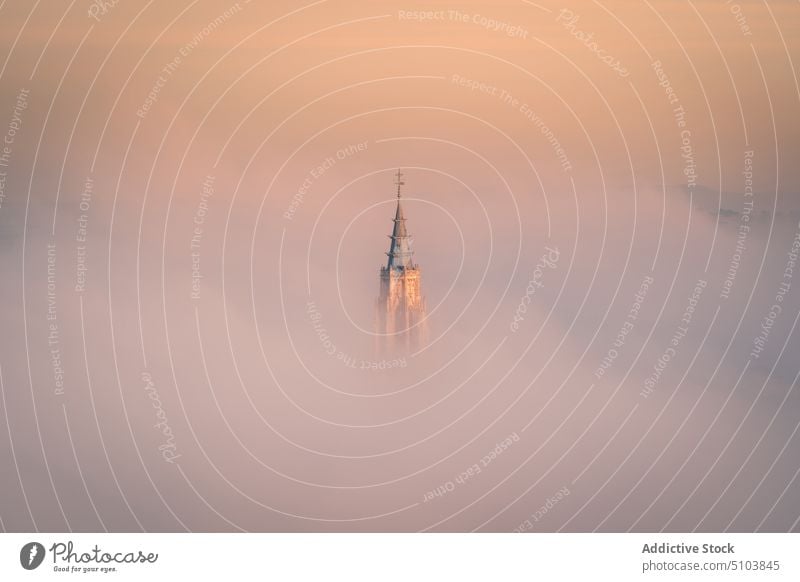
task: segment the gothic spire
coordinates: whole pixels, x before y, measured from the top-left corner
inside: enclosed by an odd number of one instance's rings
[[[410,238],[407,232],[405,219],[401,202],[401,187],[405,184],[402,180],[403,175],[399,169],[396,175],[397,195],[397,205],[393,231],[390,236],[391,242],[390,249],[387,254],[389,258],[388,260],[387,269],[400,269],[413,268],[412,259],[413,253],[410,248]]]

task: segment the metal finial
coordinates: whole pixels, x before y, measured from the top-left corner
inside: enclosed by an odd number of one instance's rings
[[[402,177],[403,175],[399,168],[396,175],[397,181],[396,180],[397,190],[397,198],[400,199],[401,197],[401,187],[406,183],[402,181]]]

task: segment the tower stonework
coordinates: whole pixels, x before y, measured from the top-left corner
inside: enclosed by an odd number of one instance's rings
[[[389,252],[387,265],[380,269],[380,291],[376,308],[378,350],[385,355],[413,350],[423,345],[427,338],[425,301],[422,291],[422,273],[418,265],[413,262],[413,252],[401,201],[402,174],[398,170],[397,177],[397,204]]]

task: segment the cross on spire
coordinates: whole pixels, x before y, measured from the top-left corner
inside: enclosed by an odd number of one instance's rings
[[[399,168],[396,175],[396,180],[395,184],[397,185],[397,198],[400,199],[401,197],[401,187],[406,184],[405,183],[402,179],[403,175],[400,169]]]

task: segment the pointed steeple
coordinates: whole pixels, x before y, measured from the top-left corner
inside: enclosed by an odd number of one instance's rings
[[[407,232],[406,225],[406,219],[403,212],[401,201],[401,187],[405,184],[402,180],[402,174],[399,169],[396,175],[397,195],[397,206],[392,235],[390,235],[391,240],[390,249],[387,254],[389,258],[388,260],[387,269],[400,269],[413,268],[412,258],[413,254],[410,248],[410,238]]]
[[[416,349],[427,341],[427,332],[425,299],[422,293],[422,272],[412,259],[411,238],[408,233],[402,203],[402,174],[399,169],[397,173],[397,204],[392,233],[387,265],[380,268],[380,293],[376,302],[376,345],[379,354],[396,354],[398,350],[402,352],[409,352]]]

